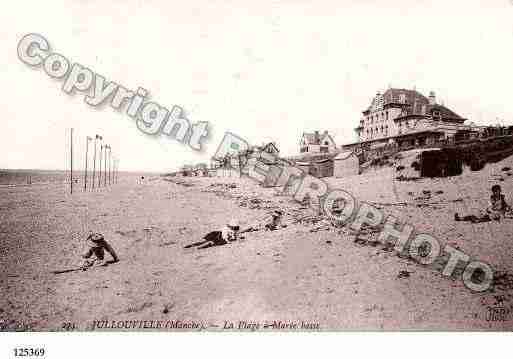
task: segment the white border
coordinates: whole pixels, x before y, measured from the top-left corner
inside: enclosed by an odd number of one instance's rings
[[[158,333],[0,333],[0,359],[29,358],[14,356],[14,347],[44,347],[46,354],[42,359],[82,359],[125,358],[129,359],[218,357],[243,359],[252,358],[377,358],[386,357],[416,359],[440,357],[445,358],[487,358],[495,354],[499,357],[507,356],[513,339],[511,333],[359,333],[352,332],[340,333],[237,333],[178,333],[174,332]]]

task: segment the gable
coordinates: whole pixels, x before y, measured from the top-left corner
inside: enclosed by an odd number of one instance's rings
[[[303,134],[301,138],[301,144],[304,145],[315,144],[315,134],[311,133],[303,133]]]
[[[273,142],[270,142],[264,146],[263,151],[270,153],[279,153],[279,150]]]
[[[325,134],[321,139],[321,145],[326,145],[326,142],[328,142],[328,145],[335,146],[336,148],[336,145],[332,137],[328,134]]]

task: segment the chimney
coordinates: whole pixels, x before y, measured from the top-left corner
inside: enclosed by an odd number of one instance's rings
[[[320,140],[319,131],[316,130],[314,133],[314,139],[316,144],[318,144]]]
[[[435,105],[436,103],[436,98],[435,93],[434,91],[430,91],[429,96],[429,104],[431,105]]]

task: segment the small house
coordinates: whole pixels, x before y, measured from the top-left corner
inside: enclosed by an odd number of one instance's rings
[[[328,158],[327,158],[311,162],[310,170],[310,174],[315,177],[320,178],[329,177],[333,176],[334,171],[333,160]]]
[[[336,151],[336,144],[333,139],[331,135],[326,130],[321,134],[318,130],[313,133],[303,133],[300,142],[300,153],[304,154],[315,153],[330,153]]]
[[[333,162],[333,172],[335,177],[340,178],[351,176],[359,174],[359,160],[356,154],[352,151],[345,151],[340,153],[334,158]]]

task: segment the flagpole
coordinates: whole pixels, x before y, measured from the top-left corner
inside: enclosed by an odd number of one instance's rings
[[[71,142],[71,146],[70,171],[70,193],[73,194],[73,128],[71,128],[70,136]]]
[[[84,184],[84,191],[87,191],[87,177],[88,153],[88,144],[91,139],[89,136],[86,136],[86,150],[85,167]]]
[[[111,185],[111,181],[112,165],[112,158],[111,149],[109,149],[109,185]]]
[[[93,172],[92,185],[92,189],[94,189],[95,185],[95,180],[96,162],[96,145],[98,137],[98,135],[95,135],[94,146],[93,166]]]
[[[105,162],[106,167],[105,170],[105,176],[107,176],[107,181],[110,186],[110,145],[109,147],[109,157],[106,158],[105,161],[109,160],[107,161],[109,162]]]
[[[98,187],[101,187],[101,174],[102,158],[102,151],[104,146],[101,144],[100,148],[99,165],[99,176],[98,176],[99,178]]]
[[[106,173],[107,169],[107,149],[111,148],[110,147],[109,145],[106,145],[104,153],[104,185],[105,187],[107,184],[107,177]]]

